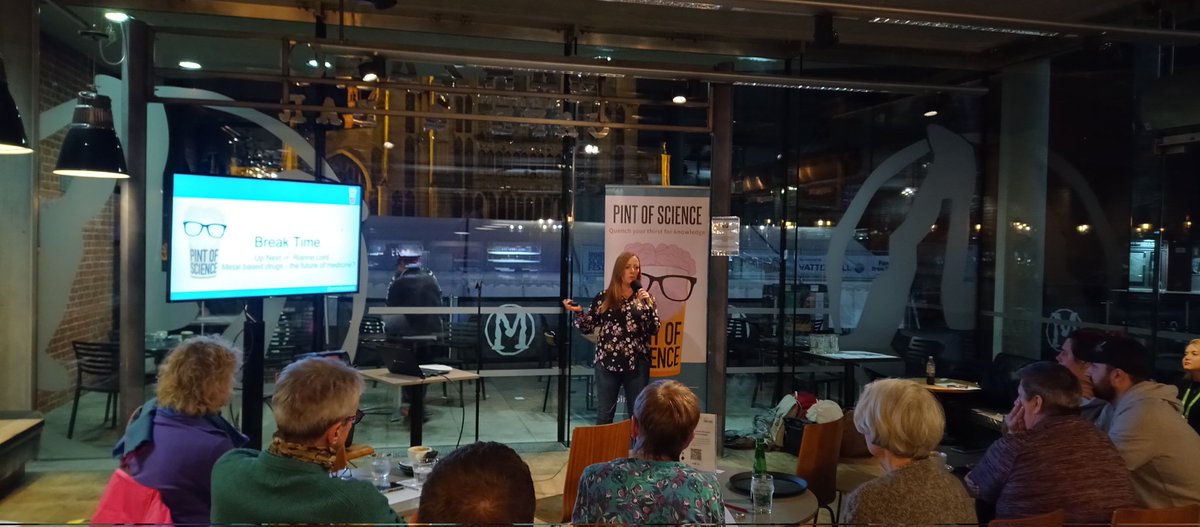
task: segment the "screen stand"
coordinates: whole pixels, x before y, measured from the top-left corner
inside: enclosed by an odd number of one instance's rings
[[[265,325],[263,321],[263,298],[251,298],[246,301],[244,312],[244,358],[242,388],[242,432],[250,438],[245,448],[262,449],[262,426],[264,394]]]
[[[311,349],[315,352],[324,351],[328,349],[327,334],[326,306],[326,295],[316,295],[313,299],[313,318],[312,345]]]

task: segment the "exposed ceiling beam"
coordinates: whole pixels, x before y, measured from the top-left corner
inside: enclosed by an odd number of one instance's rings
[[[774,41],[757,32],[751,35],[734,25],[693,22],[693,27],[726,32],[725,37],[699,33],[686,26],[679,26],[675,35],[664,34],[657,21],[662,17],[646,16],[645,6],[628,6],[636,12],[609,8],[600,25],[570,26],[569,17],[557,22],[545,21],[540,28],[491,17],[486,2],[476,3],[474,15],[448,10],[436,12],[424,10],[422,0],[405,3],[406,9],[346,13],[346,25],[357,29],[353,39],[363,42],[387,39],[385,34],[362,34],[363,29],[437,34],[562,44],[567,32],[577,32],[581,45],[696,54],[762,57],[782,59],[805,53],[813,60],[850,62],[855,64],[973,70],[985,68],[985,61],[961,47],[935,50],[907,49],[901,46],[878,47],[867,43],[855,44],[850,38],[834,50],[805,50],[808,26],[791,23],[779,25]],[[203,17],[215,16],[279,22],[260,31],[293,36],[310,34],[315,13],[322,8],[319,4],[273,3],[266,0],[207,0],[203,2],[180,0],[107,0],[106,8],[145,13],[151,25],[211,27],[212,21]],[[759,27],[774,17],[757,15],[744,27]],[[83,9],[92,7],[91,0],[59,0]],[[165,17],[154,13],[194,15],[201,18]],[[875,33],[887,33],[882,27]],[[330,21],[333,13],[326,11]]]
[[[912,94],[933,93],[948,93],[971,96],[983,95],[988,91],[983,87],[896,82],[886,82],[815,77],[773,75],[688,69],[672,64],[642,64],[617,61],[605,62],[569,57],[553,57],[474,52],[428,48],[406,47],[402,49],[383,49],[373,46],[333,44],[312,41],[314,46],[319,45],[324,52],[365,54],[375,53],[398,60],[438,64],[459,64],[515,70],[534,70],[606,76],[625,76],[641,78],[675,80],[692,80],[740,85],[761,86],[815,90]]]

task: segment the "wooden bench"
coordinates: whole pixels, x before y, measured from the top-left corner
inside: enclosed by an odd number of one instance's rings
[[[26,411],[0,411],[0,496],[5,495],[19,484],[25,473],[25,464],[36,457],[40,443],[40,437],[44,423],[41,413]]]

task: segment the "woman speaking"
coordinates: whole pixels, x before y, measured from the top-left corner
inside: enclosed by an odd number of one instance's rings
[[[575,326],[586,335],[598,329],[595,364],[595,388],[597,400],[597,424],[607,424],[613,421],[619,392],[623,386],[626,399],[626,416],[633,416],[633,405],[640,392],[649,383],[650,356],[649,341],[658,331],[660,322],[653,298],[640,284],[641,270],[639,257],[629,252],[623,252],[616,259],[608,287],[597,295],[586,311],[571,299],[563,300],[564,308],[579,314]]]

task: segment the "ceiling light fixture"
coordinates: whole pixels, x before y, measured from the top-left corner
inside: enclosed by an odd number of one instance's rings
[[[115,23],[123,23],[129,20],[130,17],[126,13],[118,11],[109,11],[104,14],[105,19]]]
[[[677,94],[672,97],[671,101],[676,104],[684,104],[687,102],[687,98],[681,94]]]
[[[386,75],[386,63],[381,56],[375,55],[363,62],[359,66],[359,78],[364,82],[375,82]]]
[[[64,176],[125,179],[130,177],[120,143],[113,128],[111,101],[107,96],[85,91],[79,93],[73,120],[63,141],[58,160],[53,173]]]
[[[33,151],[30,147],[19,111],[8,87],[3,59],[0,57],[0,155],[28,154]]]
[[[193,61],[184,60],[178,62],[178,66],[183,69],[188,70],[198,70],[202,68],[201,64],[197,62]]]
[[[936,116],[940,113],[936,110],[928,110],[923,113],[923,116],[926,117],[931,118]]]

